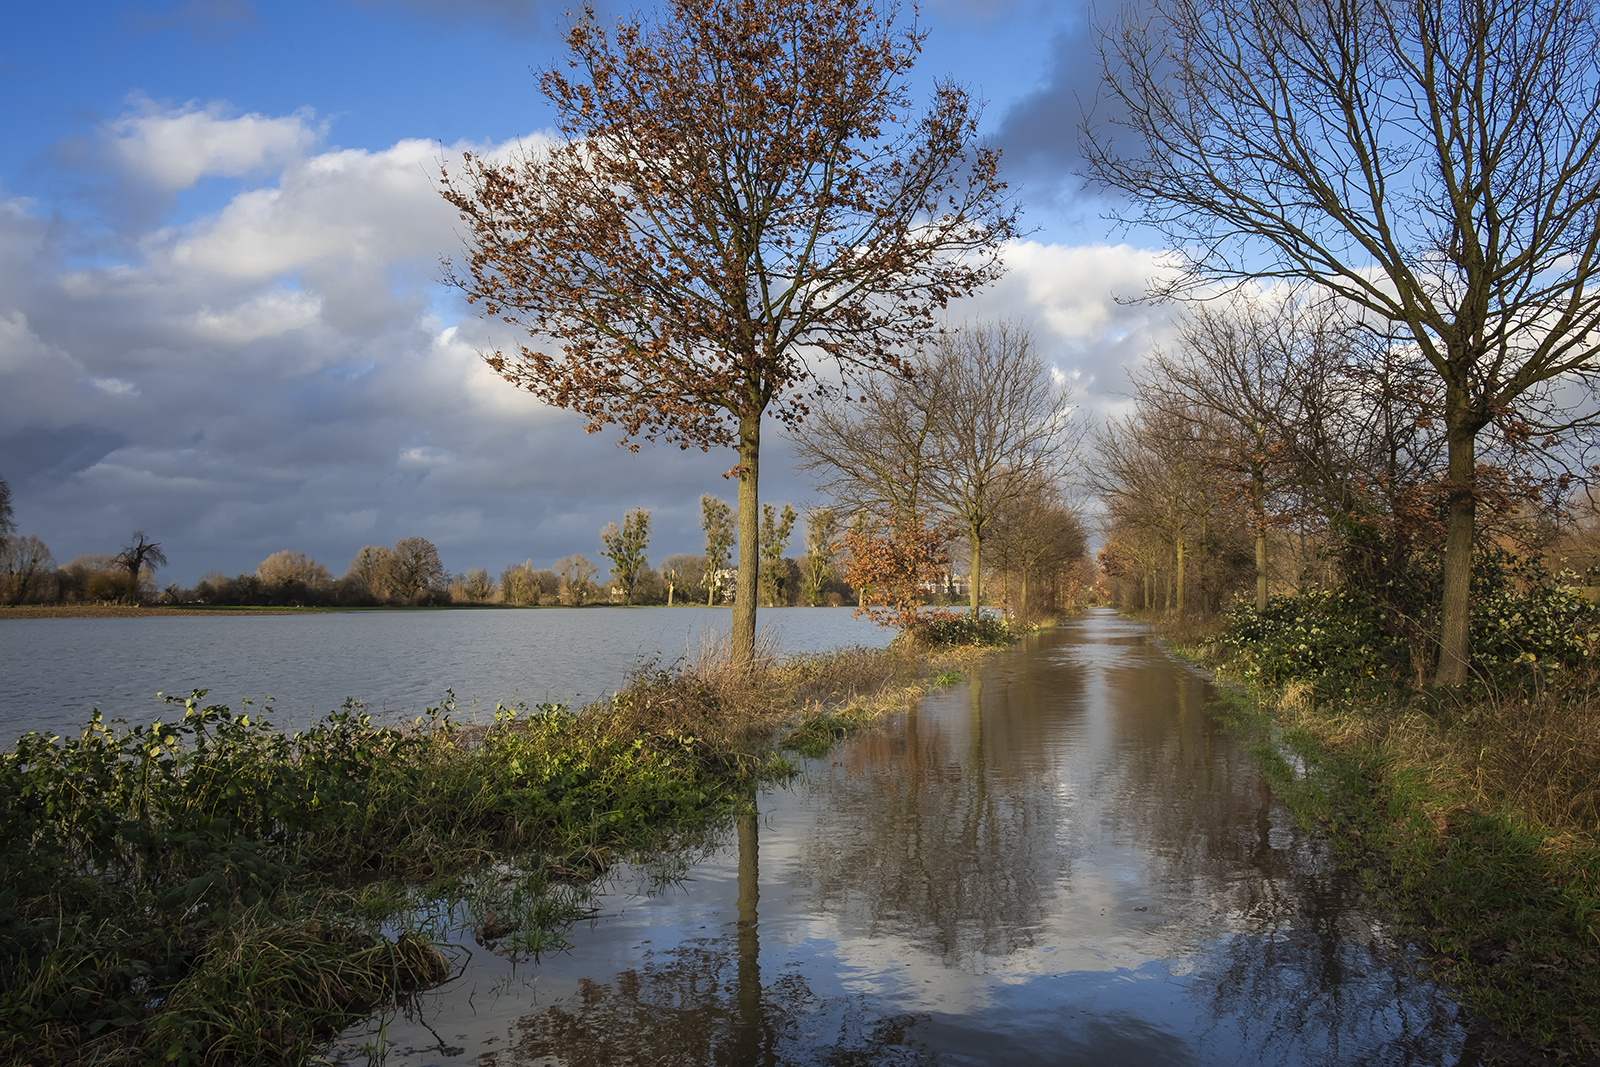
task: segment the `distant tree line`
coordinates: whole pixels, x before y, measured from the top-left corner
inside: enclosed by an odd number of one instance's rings
[[[315,607],[438,606],[442,605],[583,606],[597,604],[719,605],[733,602],[731,559],[735,528],[733,510],[727,503],[709,496],[702,498],[707,553],[668,555],[657,568],[648,558],[652,513],[636,508],[600,531],[599,557],[610,564],[608,575],[582,554],[565,555],[547,568],[535,568],[531,559],[505,567],[496,578],[484,567],[453,575],[443,567],[436,545],[422,537],[405,537],[391,546],[363,545],[340,578],[302,551],[284,550],[269,555],[252,570],[234,575],[207,573],[190,589],[174,583],[158,589],[154,575],[168,561],[160,544],[139,531],[115,554],[88,554],[58,567],[46,545],[35,536],[17,536],[9,486],[0,478],[0,604],[156,603],[219,606]],[[768,606],[842,604],[852,592],[842,581],[833,511],[823,508],[811,510],[804,556],[785,557],[799,514],[787,503],[780,510],[766,504],[761,523],[761,603]]]

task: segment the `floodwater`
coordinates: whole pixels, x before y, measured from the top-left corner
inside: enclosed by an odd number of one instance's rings
[[[372,1019],[341,1036],[331,1055],[351,1063],[557,1065],[1196,1064],[1476,1064],[1477,1043],[1458,1008],[1364,910],[1355,889],[1333,871],[1323,845],[1297,828],[1247,755],[1207,719],[1208,683],[1162,654],[1141,625],[1098,610],[998,658],[972,678],[806,767],[803,778],[758,795],[758,815],[744,820],[677,882],[660,889],[641,871],[622,871],[599,902],[599,916],[571,931],[571,952],[513,961],[471,944],[460,977],[396,1013]]]
[[[353,696],[381,721],[409,721],[454,691],[463,715],[488,718],[497,703],[588,702],[618,690],[631,670],[654,657],[666,665],[729,631],[731,613],[725,608],[604,608],[580,609],[412,611],[372,611],[285,615],[230,615],[0,620],[0,749],[28,730],[74,735],[94,710],[138,724],[174,714],[155,699],[158,692],[186,696],[192,689],[209,689],[208,701],[240,706],[247,697],[259,711],[268,696],[274,698],[269,719],[280,728],[302,728]],[[883,646],[893,635],[846,609],[780,608],[760,610],[759,622],[775,650],[785,653],[819,651],[847,645]]]

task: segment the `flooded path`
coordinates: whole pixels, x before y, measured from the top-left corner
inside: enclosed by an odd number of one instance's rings
[[[573,931],[573,952],[515,966],[478,948],[462,977],[412,1010],[347,1033],[336,1051],[354,1062],[523,1065],[698,1064],[1472,1064],[1474,1043],[1445,992],[1418,976],[1418,963],[1360,911],[1355,893],[1271,794],[1250,757],[1207,719],[1208,684],[1162,654],[1141,625],[1097,610],[998,658],[968,683],[930,696],[917,710],[807,766],[804,778],[759,796],[759,809],[678,884],[652,894],[625,878],[601,901],[602,917]]]

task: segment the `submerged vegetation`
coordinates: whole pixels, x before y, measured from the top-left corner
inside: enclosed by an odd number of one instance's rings
[[[685,666],[644,665],[616,697],[575,711],[558,705],[498,709],[490,723],[462,723],[450,698],[408,727],[379,725],[354,702],[304,732],[281,734],[258,714],[205,703],[203,690],[173,703],[174,720],[132,727],[94,717],[76,738],[25,735],[0,760],[0,1055],[6,1063],[298,1063],[343,1025],[384,1004],[445,980],[456,967],[433,943],[449,927],[471,926],[481,945],[532,956],[561,944],[561,930],[584,911],[585,886],[619,858],[638,857],[718,827],[748,802],[757,783],[793,773],[781,746],[810,755],[926,690],[929,659],[858,648],[776,661],[769,653],[753,670],[733,670],[723,652],[705,648]],[[946,684],[960,656],[936,663]]]

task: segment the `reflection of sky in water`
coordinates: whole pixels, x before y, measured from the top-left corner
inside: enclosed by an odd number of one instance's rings
[[[0,746],[27,730],[76,731],[96,706],[106,717],[146,723],[166,710],[154,699],[158,691],[181,695],[205,687],[211,700],[239,707],[240,698],[275,698],[271,721],[282,727],[303,727],[351,697],[363,701],[378,720],[408,720],[454,691],[464,715],[490,716],[497,702],[591,701],[619,689],[629,671],[655,656],[665,665],[697,651],[706,637],[726,635],[732,615],[724,608],[595,608],[579,609],[375,611],[282,615],[222,615],[133,618],[0,620],[0,657],[8,683],[0,691]],[[883,646],[892,634],[844,609],[762,608],[759,621],[775,648],[785,653],[819,651],[847,645]]]
[[[606,919],[575,931],[575,951],[507,976],[506,964],[481,952],[453,988],[421,998],[418,1013],[441,1037],[406,1019],[389,1019],[387,1033],[402,1046],[389,1063],[605,1064],[626,1063],[1469,1063],[1471,1044],[1446,996],[1415,976],[1415,959],[1390,945],[1354,907],[1354,892],[1330,871],[1321,847],[1298,831],[1246,755],[1216,732],[1202,713],[1206,684],[1162,655],[1132,623],[1094,612],[904,717],[811,765],[804,780],[760,797],[761,825],[690,870],[687,882],[651,898],[619,886],[605,899]]]

